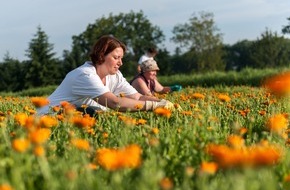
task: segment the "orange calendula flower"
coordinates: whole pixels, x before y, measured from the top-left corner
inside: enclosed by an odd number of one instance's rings
[[[159,129],[155,127],[153,128],[152,129],[152,133],[154,134],[158,134],[159,133]]]
[[[115,170],[123,168],[135,168],[140,166],[141,162],[141,154],[142,150],[139,145],[134,144],[118,149],[114,149],[106,148],[98,149],[96,155],[97,163],[102,167],[108,170]]]
[[[240,148],[244,146],[244,140],[241,136],[235,135],[230,135],[227,139],[228,144],[232,147],[236,148]]]
[[[90,147],[90,145],[88,141],[84,139],[72,139],[71,141],[72,145],[81,150],[83,150],[88,151]]]
[[[162,190],[168,190],[173,189],[173,182],[170,178],[166,177],[162,179],[161,180],[159,183]]]
[[[206,96],[200,93],[194,93],[190,96],[194,99],[204,99],[205,97]]]
[[[134,106],[135,108],[139,110],[143,108],[143,105],[142,104],[138,104]]]
[[[29,132],[29,138],[32,143],[37,144],[42,144],[46,142],[49,138],[51,133],[50,129],[46,128],[40,128]]]
[[[44,127],[48,128],[53,127],[58,125],[58,119],[56,117],[48,116],[50,115],[45,115],[41,117],[39,122],[40,127]]]
[[[147,123],[147,120],[143,119],[138,119],[136,124],[139,125],[143,125]]]
[[[211,174],[215,174],[217,172],[218,168],[218,164],[214,162],[202,162],[200,168],[200,172],[202,173]]]
[[[171,111],[165,108],[158,107],[160,108],[156,108],[154,111],[155,114],[169,118],[171,117]]]
[[[42,107],[48,105],[50,103],[48,99],[43,97],[31,97],[30,99],[32,103],[33,104],[37,107]]]
[[[285,72],[280,74],[278,74],[267,79],[265,81],[263,85],[264,87],[270,91],[270,92],[279,97],[284,96],[285,96],[289,95],[290,91],[290,71]]]
[[[24,113],[18,113],[14,115],[14,120],[21,126],[25,126],[27,118],[28,118],[28,115]]]
[[[39,145],[38,145],[36,146],[35,146],[33,151],[34,155],[40,157],[45,155],[45,150],[43,146]]]
[[[272,145],[254,145],[240,149],[233,148],[225,145],[221,145],[209,144],[206,149],[207,153],[211,155],[215,160],[221,168],[242,167],[264,166],[265,165],[273,165],[279,162],[282,158],[283,154],[282,149],[276,146]]]
[[[218,97],[219,100],[223,102],[228,102],[232,99],[227,95],[223,94],[219,94]]]
[[[279,134],[283,134],[286,130],[288,127],[288,120],[285,116],[284,114],[277,114],[269,118],[266,124],[268,128],[271,132],[274,132]]]
[[[14,139],[12,142],[12,148],[18,152],[24,153],[22,152],[24,152],[28,149],[30,145],[30,141],[27,139],[19,138],[21,139]]]
[[[84,117],[80,116],[76,116],[72,118],[71,121],[75,126],[82,128],[89,128],[93,126],[94,126],[95,122],[95,118],[91,117]]]
[[[0,190],[13,190],[13,188],[8,184],[0,184]]]
[[[137,120],[133,118],[127,116],[121,115],[117,117],[127,125],[136,125],[137,124]]]

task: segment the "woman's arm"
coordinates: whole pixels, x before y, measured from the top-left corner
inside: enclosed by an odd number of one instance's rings
[[[167,93],[171,92],[171,88],[167,86],[163,86],[158,82],[159,81],[155,79],[155,91],[158,93],[162,93],[160,94]]]

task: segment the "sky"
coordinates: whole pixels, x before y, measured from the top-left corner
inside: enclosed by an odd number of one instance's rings
[[[168,51],[173,52],[176,46],[170,39],[173,35],[172,31],[174,26],[187,23],[190,17],[194,14],[198,15],[201,11],[213,13],[216,26],[223,35],[223,43],[231,45],[242,40],[255,40],[260,37],[262,33],[268,29],[280,35],[282,27],[289,24],[288,18],[290,17],[290,0],[138,0],[52,0],[10,0],[1,2],[0,9],[0,62],[6,54],[21,61],[28,59],[25,54],[31,40],[37,32],[37,28],[39,25],[49,38],[49,43],[53,44],[53,50],[58,58],[62,57],[63,50],[71,50],[72,40],[72,35],[78,35],[85,31],[87,26],[94,23],[99,18],[103,17],[108,17],[110,13],[114,15],[121,13],[138,12],[142,10],[144,15],[154,25],[158,26],[164,33],[166,40],[164,44]],[[290,35],[284,35],[288,38]]]

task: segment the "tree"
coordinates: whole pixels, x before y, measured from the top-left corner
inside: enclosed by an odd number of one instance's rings
[[[126,14],[124,12],[117,15],[110,13],[108,17],[104,16],[96,20],[94,24],[89,24],[84,32],[77,36],[73,36],[73,45],[71,53],[74,55],[66,55],[72,59],[74,59],[76,56],[75,52],[78,52],[79,56],[76,61],[82,61],[77,64],[79,65],[83,64],[84,61],[88,60],[88,55],[93,45],[100,36],[105,35],[112,35],[116,37],[126,44],[128,51],[125,55],[123,62],[125,63],[121,68],[125,73],[129,73],[133,74],[137,72],[136,71],[137,62],[139,58],[144,52],[147,47],[161,45],[165,38],[162,32],[159,27],[153,25],[144,15],[142,11],[136,13],[132,11]]]
[[[222,35],[219,30],[215,25],[212,13],[200,12],[198,17],[195,14],[190,18],[188,23],[176,25],[173,29],[174,36],[170,39],[174,42],[180,44],[180,48],[185,48],[188,52],[186,56],[196,62],[190,62],[190,60],[186,60],[191,65],[187,67],[191,69],[195,68],[199,71],[216,70],[224,70],[225,64],[222,59],[223,54],[222,43]]]
[[[224,48],[226,53],[224,58],[226,62],[226,70],[238,70],[238,71],[246,67],[252,67],[252,64],[250,58],[252,46],[254,42],[253,41],[245,40],[241,40],[243,41],[238,41],[238,42],[230,46],[231,45],[225,45]]]
[[[283,26],[282,31],[283,34],[290,34],[290,17],[287,18],[287,19],[289,22],[289,24],[285,26]]]
[[[268,29],[266,29],[266,31],[261,34],[261,39],[258,39],[254,42],[252,50],[251,59],[255,68],[261,68],[270,67],[272,68],[282,66],[289,66],[290,41],[286,39],[282,36],[277,36],[277,32],[273,32]]]
[[[53,45],[48,42],[48,37],[44,31],[43,32],[39,25],[33,39],[29,42],[29,48],[26,50],[29,60],[25,61],[25,88],[36,87],[57,84],[60,80],[60,72],[59,61],[54,57],[56,53],[53,53]]]
[[[23,78],[23,74],[22,70],[23,68],[21,63],[17,60],[10,57],[8,53],[4,56],[3,62],[0,65],[0,91],[13,92],[21,90],[23,87],[24,82]]]

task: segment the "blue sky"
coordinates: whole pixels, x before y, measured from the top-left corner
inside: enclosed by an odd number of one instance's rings
[[[281,35],[282,26],[289,24],[286,18],[290,17],[290,0],[188,0],[140,0],[142,1],[124,0],[25,0],[11,0],[1,2],[0,11],[0,60],[3,60],[4,55],[8,52],[11,57],[21,60],[27,59],[25,52],[28,48],[28,44],[37,30],[38,25],[45,31],[49,38],[49,42],[53,44],[57,57],[61,58],[63,50],[70,50],[72,42],[71,37],[74,35],[78,35],[84,31],[88,24],[94,23],[96,19],[104,16],[108,16],[110,12],[115,15],[120,13],[138,12],[142,10],[145,16],[150,20],[153,25],[157,25],[164,32],[166,39],[165,46],[170,51],[175,50],[175,45],[169,40],[172,36],[172,30],[175,25],[187,23],[193,13],[197,13],[204,11],[213,13],[216,25],[223,34],[223,42],[227,44],[233,44],[243,39],[253,40],[257,39],[267,28]],[[284,37],[290,37],[289,35]]]

